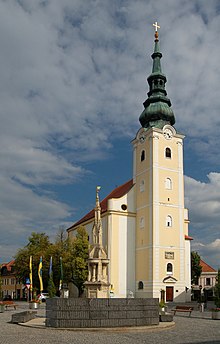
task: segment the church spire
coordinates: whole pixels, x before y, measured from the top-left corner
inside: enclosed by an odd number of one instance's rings
[[[155,27],[155,42],[154,51],[151,56],[153,60],[153,65],[152,72],[147,80],[149,85],[148,99],[143,104],[145,109],[140,116],[139,120],[143,128],[153,127],[157,127],[162,129],[165,124],[173,125],[175,123],[175,119],[174,114],[171,107],[171,100],[167,97],[167,93],[165,89],[165,85],[167,80],[165,74],[162,73],[161,63],[162,53],[160,52],[158,28],[160,28],[156,21],[154,25]]]
[[[98,244],[101,248],[102,246],[102,229],[101,212],[101,208],[99,198],[99,192],[101,188],[102,187],[98,186],[96,188],[96,199],[95,216],[93,228],[93,244]]]

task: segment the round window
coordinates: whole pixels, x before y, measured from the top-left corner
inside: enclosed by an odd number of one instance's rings
[[[121,209],[125,211],[126,209],[127,211],[127,205],[126,204],[122,204],[121,207]]]

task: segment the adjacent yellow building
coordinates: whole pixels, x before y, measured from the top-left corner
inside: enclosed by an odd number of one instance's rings
[[[191,293],[190,260],[190,238],[188,234],[188,212],[184,205],[183,147],[184,135],[178,132],[174,126],[175,119],[171,104],[165,89],[166,77],[162,72],[160,61],[162,57],[159,47],[158,33],[156,30],[154,51],[152,55],[153,63],[152,72],[148,78],[149,90],[147,99],[144,103],[144,110],[140,117],[141,127],[133,141],[133,179],[127,182],[114,190],[100,203],[103,229],[103,244],[106,248],[109,261],[109,282],[111,286],[111,296],[118,297],[161,297],[165,291],[165,301],[177,301],[182,302],[189,301]],[[81,225],[85,226],[91,239],[94,220],[94,209],[67,230],[69,235],[73,235],[77,228]]]

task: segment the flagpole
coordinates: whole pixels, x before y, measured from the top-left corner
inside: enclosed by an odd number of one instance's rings
[[[30,260],[29,265],[30,271],[29,275],[30,283],[30,288],[29,301],[32,301],[33,295],[33,284],[32,269],[32,256],[30,256]]]
[[[40,260],[38,271],[38,275],[40,284],[40,292],[41,294],[43,290],[43,286],[42,273],[42,257],[41,255]]]
[[[63,281],[63,270],[62,261],[62,257],[60,257],[60,276],[59,289],[60,293],[61,292]]]

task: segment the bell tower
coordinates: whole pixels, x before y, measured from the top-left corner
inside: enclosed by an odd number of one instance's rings
[[[165,291],[165,301],[185,301],[191,298],[186,292],[191,285],[190,276],[190,243],[188,235],[188,213],[184,206],[183,148],[183,142],[184,136],[174,128],[175,118],[165,87],[167,80],[162,71],[161,64],[162,55],[160,51],[158,30],[159,26],[155,22],[155,40],[154,51],[152,55],[153,63],[152,72],[147,80],[149,85],[148,99],[144,102],[144,109],[139,119],[142,126],[133,142],[133,180],[136,185],[136,270],[136,297],[161,297],[161,290]]]

